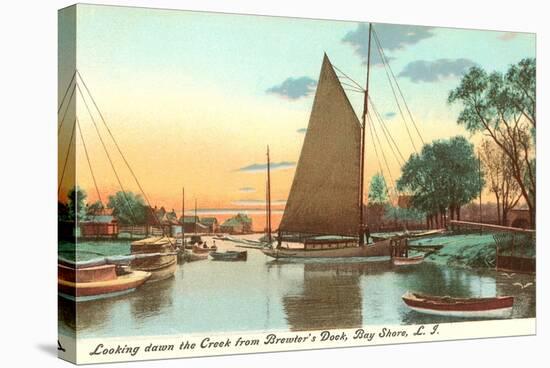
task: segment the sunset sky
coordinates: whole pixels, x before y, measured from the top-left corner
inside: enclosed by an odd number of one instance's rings
[[[272,196],[276,208],[282,209],[290,187],[307,125],[323,54],[326,52],[332,63],[363,86],[366,78],[367,23],[221,14],[136,8],[77,5],[77,67],[94,97],[107,123],[153,204],[177,210],[181,209],[181,187],[185,186],[187,208],[191,207],[196,197],[200,209],[259,208],[264,207],[266,145],[270,146],[272,163]],[[535,57],[535,36],[530,34],[374,24],[382,45],[425,141],[467,133],[455,123],[460,107],[446,104],[448,92],[457,85],[459,78],[470,66],[478,65],[489,71],[505,71],[509,65],[527,57]],[[373,47],[370,94],[406,159],[413,150],[377,52]],[[76,93],[78,115],[97,181],[104,197],[120,189],[80,96]],[[81,142],[79,137],[76,144],[78,185],[86,190],[91,200],[97,199]],[[126,189],[138,192],[136,185],[104,130],[102,133]],[[366,177],[370,178],[379,169],[370,137],[367,133]],[[380,136],[394,181],[399,177],[400,167]],[[348,92],[357,114],[362,112],[362,98],[358,93]],[[60,75],[59,94],[62,98],[71,75]],[[64,124],[64,137],[72,126],[71,122]],[[415,145],[420,146],[419,135],[414,135]]]

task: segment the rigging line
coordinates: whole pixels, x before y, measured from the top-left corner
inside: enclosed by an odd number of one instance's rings
[[[64,112],[63,115],[61,122],[58,125],[58,137],[60,133],[61,132],[61,128],[66,117],[68,110],[70,106],[70,102],[72,99],[74,95],[76,87],[76,82],[75,85],[73,87],[71,94]],[[59,115],[59,110],[58,113]]]
[[[381,163],[380,158],[378,154],[378,151],[375,139],[374,140],[374,135],[373,133],[371,124],[367,124],[369,127],[370,135],[372,140],[375,153],[380,171],[380,172],[384,177],[384,172]],[[371,122],[370,115],[367,115],[367,118],[368,122]]]
[[[369,96],[369,101],[373,110],[378,121],[381,126],[385,136],[386,136],[386,140],[390,138],[397,152],[398,153],[402,163],[399,163],[401,167],[406,161],[394,139],[381,116],[381,115],[376,108],[375,105],[370,97]],[[392,146],[390,143],[390,147],[392,147]],[[392,152],[393,152],[393,148],[392,148]],[[394,154],[395,156],[395,151]],[[399,158],[398,161],[399,162]]]
[[[341,70],[333,64],[331,64],[335,70],[342,74],[343,76],[353,83],[359,88],[363,90],[363,88],[359,83],[354,80]]]
[[[97,194],[99,200],[103,205],[103,203],[97,183],[96,178],[93,171],[90,158],[88,152],[87,148],[81,128],[78,118],[77,117],[76,122],[84,150],[86,158],[91,174]]]
[[[344,88],[345,91],[353,92],[363,94],[364,92],[356,90],[357,89]]]
[[[68,85],[67,86],[65,93],[60,104],[58,108],[58,113],[57,111],[58,115],[62,107],[68,92],[76,76],[76,69]]]
[[[364,89],[360,89],[354,85],[350,84],[340,81],[340,84],[344,85],[350,88],[352,88],[358,91],[359,92],[364,93],[365,91]]]
[[[161,229],[163,236],[165,236],[164,229],[158,218],[154,212],[149,199],[147,195],[143,189],[138,179],[119,146],[115,138],[107,124],[93,96],[88,88],[79,71],[77,70],[78,77],[82,82],[87,92],[87,93],[95,107],[104,125],[116,147],[119,153],[127,167],[134,179],[141,193],[149,206],[150,212],[153,218],[157,224]],[[169,244],[173,245],[170,239]],[[80,89],[79,87],[79,92],[81,92]]]
[[[383,149],[377,132],[376,127],[372,118],[368,118],[371,124],[377,141],[383,158],[384,162],[386,166],[392,187],[394,189],[395,185],[387,159]]]
[[[60,178],[58,186],[58,196],[59,196],[64,177],[66,170],[69,156],[72,146],[74,135],[76,123],[76,119],[75,118],[75,122],[73,125],[72,131],[68,146],[64,164],[63,166],[61,178]]]
[[[418,153],[418,151],[415,144],[411,134],[403,112],[398,99],[392,82],[391,81],[390,75],[388,71],[386,61],[385,63],[383,52],[379,43],[375,35],[375,41],[378,50],[383,62],[385,72],[395,100],[402,119],[406,129],[408,135],[415,152]]]
[[[85,106],[88,112],[97,133],[103,148],[105,152],[111,167],[117,180],[122,192],[123,197],[130,212],[134,225],[137,225],[137,223],[135,215],[126,193],[126,191],[121,181],[104,141],[101,135],[98,127],[89,107],[84,97],[80,88],[77,83],[77,88],[83,100]]]
[[[397,163],[400,168],[402,167],[402,163],[399,157],[396,153],[392,144],[384,128],[377,115],[375,113],[375,119],[371,117],[373,124],[376,122],[380,125],[382,132],[389,147]]]
[[[390,64],[388,63],[387,59],[383,50],[384,49],[380,47],[382,55],[382,57],[384,61],[387,65],[390,72],[392,76],[399,93],[401,97],[406,109],[416,131],[421,140],[423,145],[425,145],[425,142],[416,123],[407,103],[403,93],[392,69]],[[379,46],[380,44],[380,40],[379,42],[378,36],[375,30],[373,28],[375,39]]]

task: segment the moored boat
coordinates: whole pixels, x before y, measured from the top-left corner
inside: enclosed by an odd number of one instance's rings
[[[104,264],[88,266],[75,264],[71,265],[67,263],[61,262],[58,265],[58,292],[61,297],[74,301],[79,302],[94,300],[118,296],[132,292],[144,283],[151,277],[151,273],[142,271],[127,271],[113,264]]]
[[[406,305],[413,310],[422,313],[436,315],[468,318],[466,317],[483,318],[502,318],[509,317],[512,311],[514,301],[514,297],[510,296],[475,298],[457,298],[446,296],[440,297],[411,292],[408,292],[401,296]]]
[[[418,255],[420,256],[406,257],[393,257],[392,260],[393,264],[397,266],[406,265],[414,265],[422,263],[424,260],[424,256],[422,255]]]
[[[177,267],[177,254],[174,247],[175,243],[174,239],[166,237],[153,237],[137,241],[131,243],[131,251],[132,255],[136,255],[136,259],[130,263],[131,269],[136,270],[150,272],[151,276],[147,282],[153,282],[163,280],[173,276]],[[150,256],[140,257],[140,255],[152,255]]]
[[[210,255],[213,259],[213,260],[226,261],[246,261],[247,259],[247,251],[226,251],[224,252],[211,252]]]
[[[261,251],[268,256],[275,258],[316,258],[387,257],[391,255],[390,239],[377,239],[371,242],[364,212],[364,182],[365,164],[364,160],[365,132],[368,103],[368,85],[364,92],[364,106],[361,123],[346,94],[333,65],[325,54],[322,64],[308,125],[290,191],[277,233],[276,244]],[[370,70],[367,64],[367,76]],[[286,241],[290,237],[294,241]]]
[[[192,262],[197,261],[204,260],[208,259],[208,253],[195,253],[191,251],[187,250],[183,250],[181,258],[182,256],[183,261],[188,262]]]
[[[361,246],[358,245],[356,240],[347,242],[329,241],[310,243],[306,241],[301,244],[297,244],[295,248],[293,243],[288,243],[288,246],[283,246],[276,248],[262,248],[261,251],[266,255],[277,259],[284,258],[340,258],[363,257],[386,257],[389,261],[390,253],[390,240],[383,241]]]
[[[218,250],[217,249],[217,246],[207,247],[206,248],[201,246],[195,245],[193,245],[192,249],[194,253],[207,253]]]

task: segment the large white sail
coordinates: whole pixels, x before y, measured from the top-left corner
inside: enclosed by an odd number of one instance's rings
[[[317,234],[358,235],[360,226],[360,171],[361,125],[327,56],[325,54],[308,126],[293,182],[280,227],[280,231]]]

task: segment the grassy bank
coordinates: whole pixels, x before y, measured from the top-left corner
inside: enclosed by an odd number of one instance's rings
[[[424,246],[428,247],[436,245],[443,245],[442,249],[429,255],[425,260],[444,265],[475,268],[494,268],[496,251],[495,242],[492,234],[447,234],[413,240],[410,243],[411,245]]]

